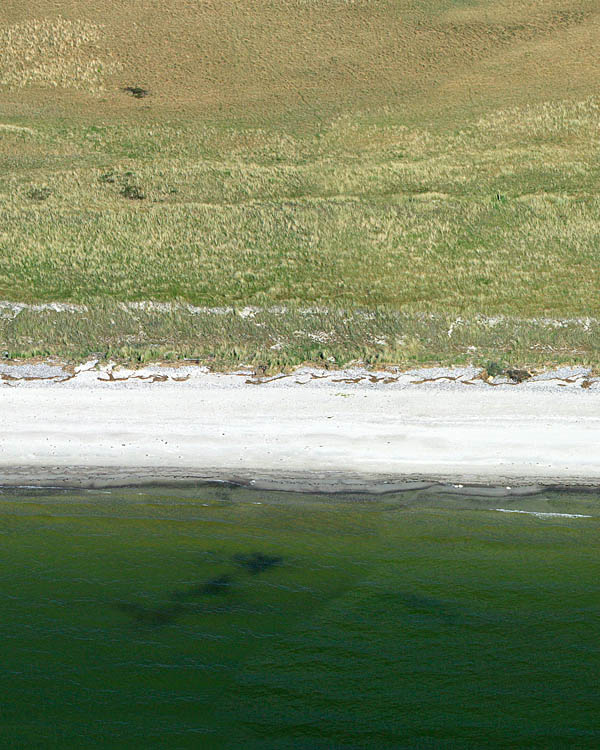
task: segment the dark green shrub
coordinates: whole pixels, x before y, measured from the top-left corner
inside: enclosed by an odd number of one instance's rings
[[[505,372],[505,368],[499,363],[495,361],[489,361],[485,367],[485,372],[488,377],[494,378],[503,375]]]

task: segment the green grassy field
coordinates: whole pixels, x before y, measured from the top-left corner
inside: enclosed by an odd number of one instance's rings
[[[477,362],[491,356],[527,366],[567,361],[597,364],[596,318],[600,317],[598,246],[600,234],[599,155],[600,99],[595,98],[592,45],[600,36],[600,14],[593,3],[334,2],[192,3],[139,3],[138,17],[111,3],[102,18],[90,2],[70,2],[58,17],[48,2],[37,0],[26,15],[10,0],[0,18],[0,299],[31,303],[57,301],[85,303],[91,315],[58,324],[47,310],[19,318],[0,318],[0,348],[11,356],[101,354],[144,360],[150,352],[231,364],[264,360],[274,367],[321,359],[401,364],[414,361]],[[112,324],[119,301],[174,301],[210,307],[261,307],[265,331],[242,332],[238,323],[212,327],[209,320],[155,312],[151,321]],[[359,320],[358,310],[375,312],[383,326],[356,325],[340,334],[339,319]],[[538,322],[542,319],[592,319],[592,323],[564,325],[558,344],[555,327]],[[471,334],[456,342],[443,339],[456,317]],[[501,317],[505,329],[520,333],[494,336],[483,316]],[[305,316],[303,328],[293,317],[316,305],[328,314]],[[128,85],[148,87],[148,95],[137,98],[122,90]],[[306,346],[297,346],[297,328],[312,336]],[[269,307],[284,305],[290,314],[269,314]]]

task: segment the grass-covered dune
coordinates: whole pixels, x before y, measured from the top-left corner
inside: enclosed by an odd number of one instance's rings
[[[505,3],[389,0],[273,0],[231,3],[212,0],[94,4],[86,0],[61,4],[5,0],[0,9],[0,299],[22,302],[71,302],[85,304],[87,312],[57,326],[56,312],[41,310],[0,317],[0,348],[10,356],[44,354],[78,357],[93,353],[143,359],[151,352],[234,364],[242,360],[284,366],[310,359],[391,363],[496,359],[539,365],[567,361],[597,364],[596,319],[600,317],[600,240],[598,64],[593,52],[600,39],[600,10],[595,2],[509,0]],[[172,322],[186,303],[208,307],[261,307],[262,329],[254,335],[227,324],[216,338],[195,314],[185,325]],[[118,326],[114,315],[121,301],[177,301],[176,307]],[[340,333],[339,320],[372,320],[375,313],[386,332],[360,325]],[[489,336],[490,317],[517,334]],[[318,307],[320,318],[304,315],[305,326],[295,327],[294,316]],[[297,347],[298,329],[315,344]],[[459,327],[470,336],[452,339]]]

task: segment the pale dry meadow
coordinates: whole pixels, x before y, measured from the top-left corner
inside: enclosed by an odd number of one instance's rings
[[[541,65],[551,57],[571,69],[570,50],[586,46],[600,27],[593,4],[509,2],[502,6],[371,2],[272,2],[252,8],[244,2],[227,16],[221,3],[198,4],[193,11],[198,30],[184,30],[189,6],[175,1],[159,39],[141,15],[136,23],[118,6],[103,18],[87,2],[85,18],[57,16],[22,19],[11,0],[0,23],[0,299],[32,303],[60,301],[84,304],[86,312],[69,315],[45,309],[0,317],[0,347],[6,356],[119,357],[125,360],[196,358],[218,367],[260,362],[282,368],[307,361],[342,365],[357,359],[373,365],[500,360],[529,367],[565,362],[598,364],[600,212],[599,178],[600,103],[591,86],[595,65],[585,56],[561,88],[551,67],[540,87]],[[259,309],[252,317],[186,314],[186,305]],[[500,91],[491,74],[493,65],[514,75],[536,54],[519,86]],[[144,314],[121,310],[120,302],[143,301],[177,302],[176,307]],[[170,69],[154,58],[177,31],[181,53]],[[246,70],[242,61],[278,18],[271,42]],[[350,57],[344,42],[351,38],[367,58]],[[148,95],[137,99],[123,89],[148,85]],[[145,46],[125,41],[124,23]],[[293,34],[305,22],[304,46]],[[384,69],[380,57],[395,48]],[[288,60],[273,68],[285,48]]]
[[[53,19],[36,19],[0,29],[0,87],[21,88],[31,85],[55,88],[74,88],[97,94],[104,90],[105,77],[118,71],[121,66],[111,55],[107,55],[97,47],[104,37],[102,26],[80,20],[71,21],[60,17]]]

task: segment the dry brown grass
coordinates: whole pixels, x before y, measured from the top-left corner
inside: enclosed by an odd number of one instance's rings
[[[120,66],[110,55],[100,56],[96,45],[103,37],[103,27],[84,21],[72,21],[59,17],[52,20],[45,19],[29,21],[0,29],[0,87],[19,88],[30,86],[68,89],[75,88],[94,94],[103,91],[106,77],[116,72]]]
[[[477,111],[571,95],[581,99],[592,91],[598,76],[598,58],[590,52],[600,43],[600,8],[595,0],[513,0],[460,3],[453,0],[290,0],[141,0],[135,3],[66,0],[59,5],[51,0],[4,0],[0,8],[0,27],[5,38],[9,28],[46,35],[48,29],[60,29],[54,36],[76,39],[92,35],[95,52],[75,46],[66,56],[68,71],[58,63],[54,49],[41,45],[35,65],[22,62],[26,49],[19,41],[11,65],[18,67],[4,74],[19,84],[55,81],[61,87],[76,79],[82,84],[91,77],[94,89],[100,85],[91,63],[97,59],[108,65],[107,91],[101,105],[73,93],[56,92],[44,101],[55,106],[76,105],[89,113],[110,112],[182,110],[215,118],[234,114],[260,121],[289,115],[310,121],[359,108],[387,105],[403,108],[407,117],[458,113],[465,108]],[[147,87],[152,95],[135,104],[121,89],[129,84]],[[22,109],[45,100],[43,93],[20,99]],[[109,66],[118,60],[120,72]]]

